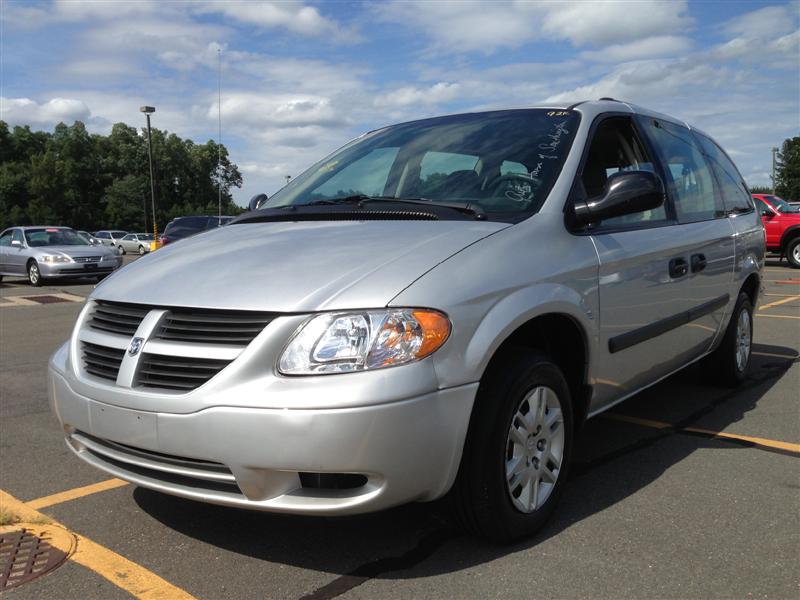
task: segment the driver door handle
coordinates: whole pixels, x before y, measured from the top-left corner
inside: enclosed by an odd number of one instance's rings
[[[682,277],[688,273],[689,266],[685,258],[681,257],[670,259],[669,266],[669,276],[674,279]]]

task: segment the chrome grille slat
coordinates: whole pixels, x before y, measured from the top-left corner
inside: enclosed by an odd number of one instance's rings
[[[129,305],[100,301],[96,301],[95,307],[88,321],[89,327],[107,332],[133,336],[141,322],[149,311],[149,307]]]
[[[171,309],[166,316],[157,333],[156,337],[161,339],[194,343],[219,344],[226,344],[246,346],[275,318],[275,314],[246,312],[187,309]]]

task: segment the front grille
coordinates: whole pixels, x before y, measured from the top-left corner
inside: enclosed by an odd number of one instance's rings
[[[141,357],[135,385],[146,387],[159,388],[188,391],[198,388],[212,378],[232,361],[226,360],[179,357],[146,353]]]
[[[61,269],[57,272],[60,274],[71,274],[91,276],[95,275],[99,273],[109,273],[113,271],[113,267],[100,267],[88,269],[86,268],[73,268]]]
[[[97,301],[94,310],[88,322],[90,328],[128,336],[133,336],[141,322],[151,308],[143,306],[102,301]]]
[[[101,257],[99,256],[88,256],[84,257],[74,257],[73,260],[75,262],[85,263],[88,262],[95,262],[100,261]]]
[[[225,344],[247,346],[276,316],[272,314],[255,312],[188,309],[172,309],[166,315],[156,334],[156,338],[173,341],[209,344]]]
[[[114,381],[116,381],[120,366],[125,353],[125,349],[115,349],[86,342],[82,342],[82,355],[85,371],[95,376]]]

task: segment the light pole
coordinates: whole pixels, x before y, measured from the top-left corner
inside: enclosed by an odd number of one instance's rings
[[[145,113],[147,124],[148,149],[151,195],[154,242],[157,244],[158,238],[158,233],[156,220],[155,203],[154,181],[152,155],[152,142],[151,137],[150,114],[155,112],[155,107],[149,106],[140,106],[140,112]]]
[[[772,194],[774,195],[776,192],[776,156],[779,150],[780,149],[776,147],[772,147]]]

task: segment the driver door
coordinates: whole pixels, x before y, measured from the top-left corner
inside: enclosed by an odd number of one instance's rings
[[[27,274],[26,264],[28,256],[26,249],[25,242],[22,230],[18,229],[14,229],[12,235],[12,244],[8,251],[8,259],[9,271],[17,275],[23,276]]]

